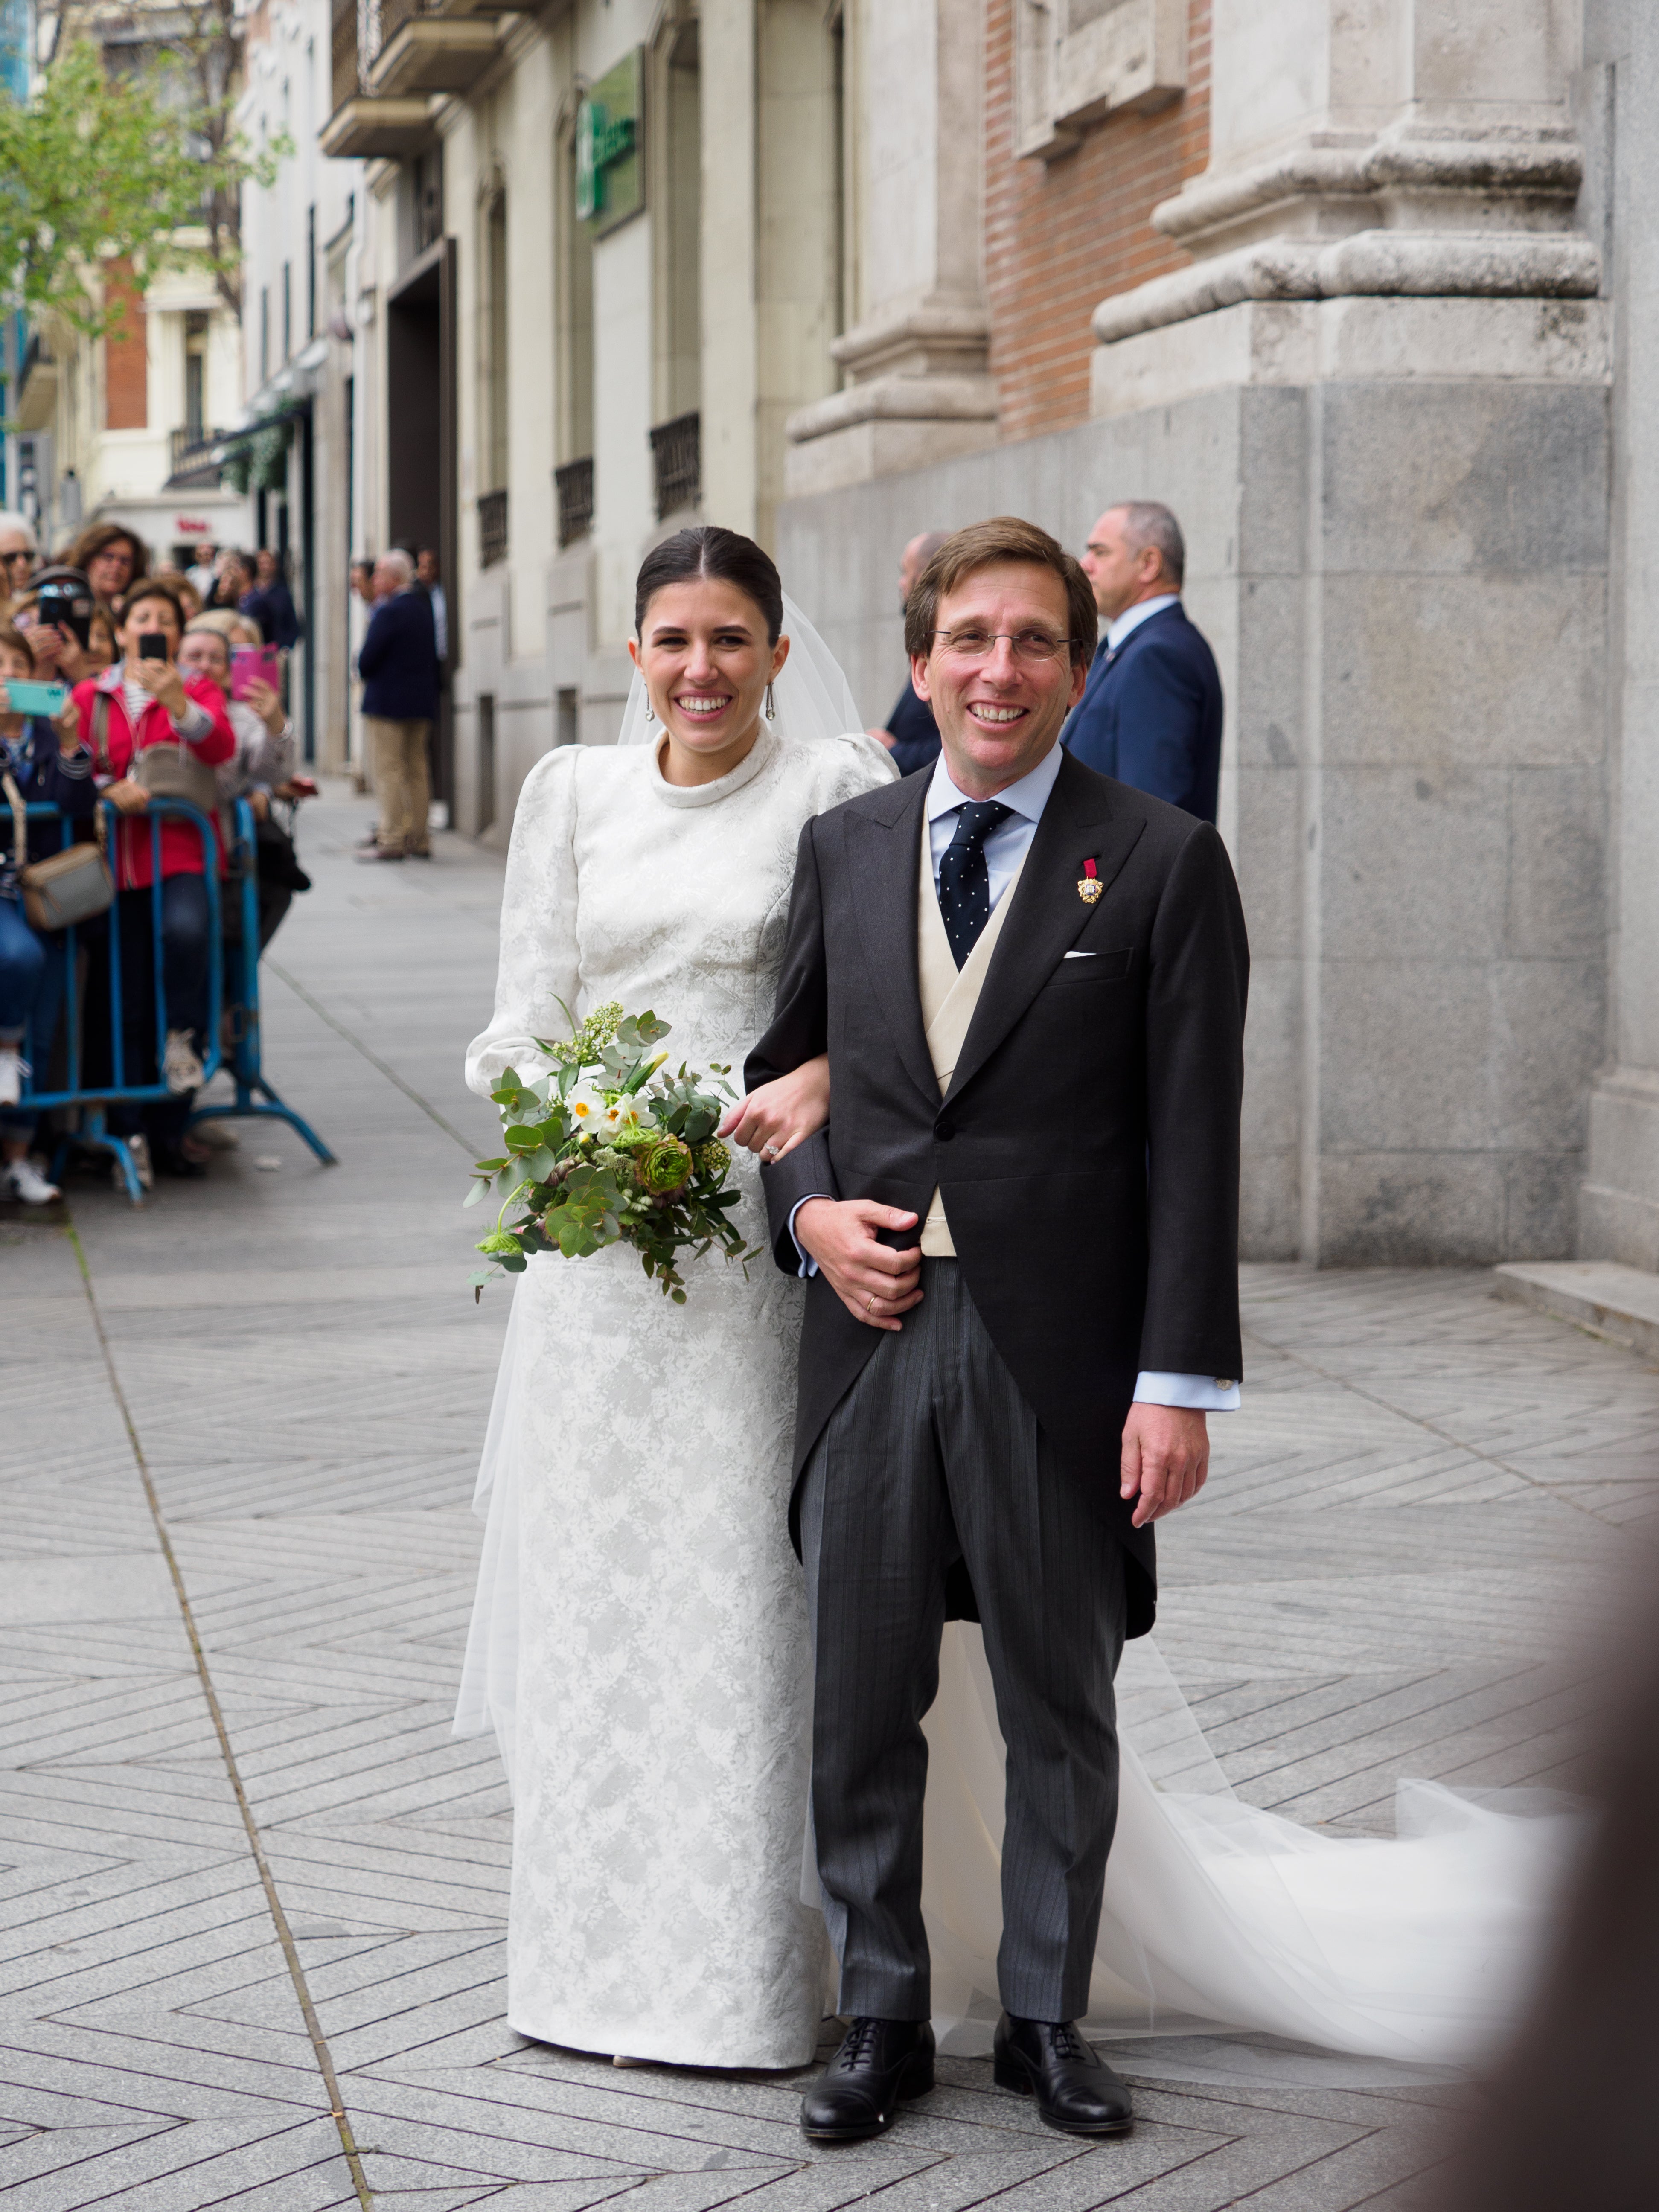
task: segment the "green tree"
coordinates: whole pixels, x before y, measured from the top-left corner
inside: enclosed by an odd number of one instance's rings
[[[246,177],[269,185],[287,142],[253,151],[222,126],[215,144],[203,130],[198,102],[181,95],[177,71],[164,61],[140,73],[112,75],[95,44],[79,39],[64,47],[27,103],[0,94],[0,300],[37,318],[52,314],[78,330],[95,334],[119,313],[118,304],[106,296],[112,264],[126,264],[140,293],[161,268],[189,260],[209,260],[228,304],[240,306],[240,239],[224,216]]]

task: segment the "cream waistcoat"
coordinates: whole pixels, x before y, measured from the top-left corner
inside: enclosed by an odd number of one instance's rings
[[[958,971],[942,921],[934,883],[929,824],[924,811],[918,901],[918,967],[921,1005],[927,1042],[941,1096],[946,1092],[977,1004],[1000,933],[1014,898],[1024,859],[1004,890],[963,966]],[[935,1188],[923,1228],[920,1248],[926,1257],[955,1257],[955,1249],[939,1189]]]

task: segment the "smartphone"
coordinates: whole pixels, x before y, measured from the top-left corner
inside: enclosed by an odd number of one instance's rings
[[[240,701],[247,697],[250,683],[263,682],[274,690],[280,690],[279,651],[275,646],[238,646],[232,648],[231,697]]]
[[[84,650],[88,647],[93,604],[89,592],[61,584],[48,584],[41,586],[38,596],[36,619],[41,624],[59,627],[74,637]]]
[[[139,634],[138,653],[140,659],[165,661],[167,658],[167,643],[165,634],[151,632]]]
[[[51,719],[60,712],[69,698],[69,687],[62,683],[32,680],[8,679],[5,686],[11,712]]]

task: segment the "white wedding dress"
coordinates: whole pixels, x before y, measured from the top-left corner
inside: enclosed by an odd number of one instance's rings
[[[591,2051],[713,2067],[792,2068],[811,2057],[831,1982],[810,1864],[804,1865],[811,1700],[803,1583],[785,1526],[801,1291],[763,1255],[748,1271],[702,1262],[683,1309],[661,1299],[626,1248],[575,1261],[544,1255],[518,1279],[478,1484],[486,1539],[456,1729],[495,1731],[514,1794],[508,2018],[526,2036]],[[1522,1818],[1424,1783],[1402,1785],[1398,1841],[1332,1838],[1235,1799],[1149,1639],[1129,1647],[1119,1682],[1123,1770],[1089,2023],[1105,2034],[1222,2024],[1386,2059],[1454,2063],[1477,2055],[1513,2016],[1578,1826],[1569,1816]],[[560,998],[580,1017],[609,998],[671,1021],[676,1060],[741,1062],[769,1021],[801,823],[889,777],[892,769],[860,738],[793,743],[769,731],[732,776],[692,791],[664,783],[652,749],[562,749],[540,762],[523,787],[507,866],[495,1016],[469,1054],[468,1082],[486,1092],[505,1067],[545,1072],[532,1039],[566,1034]],[[924,1899],[934,1962],[935,2021],[947,2050],[985,2051],[995,2018],[1003,1750],[978,1630],[952,1626],[931,1716]],[[744,1231],[765,1241],[755,1169],[739,1153]]]
[[[804,1588],[786,1525],[801,1290],[770,1259],[755,1165],[738,1151],[739,1226],[763,1251],[745,1273],[712,1256],[689,1271],[685,1306],[665,1299],[623,1245],[576,1261],[538,1255],[517,1281],[480,1478],[487,1540],[457,1727],[495,1726],[514,1790],[514,1832],[508,1948],[508,2020],[526,2036],[589,2051],[719,2067],[803,2065],[815,2050],[826,1990],[823,1923],[800,1897],[810,1737],[810,1673]],[[579,1018],[610,999],[668,1021],[672,1064],[729,1063],[738,1090],[744,1054],[770,1020],[800,829],[809,817],[893,777],[885,756],[861,736],[798,744],[765,729],[745,762],[721,781],[691,789],[665,783],[653,747],[557,750],[534,768],[520,795],[506,876],[495,1014],[468,1054],[467,1081],[486,1093],[509,1064],[527,1077],[549,1068],[532,1040],[568,1035],[561,998]]]

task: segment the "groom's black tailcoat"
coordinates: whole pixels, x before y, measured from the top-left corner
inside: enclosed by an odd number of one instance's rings
[[[1085,768],[1066,754],[1036,832],[945,1098],[941,1100],[924,1032],[918,980],[917,903],[927,773],[877,788],[809,821],[802,830],[776,1015],[744,1067],[751,1089],[828,1050],[831,1078],[830,1126],[764,1172],[775,1258],[792,1274],[799,1262],[787,1227],[793,1206],[808,1194],[873,1200],[924,1216],[939,1187],[963,1279],[989,1334],[1066,1470],[1109,1492],[1129,1559],[1128,1633],[1152,1626],[1155,1593],[1154,1538],[1117,1499],[1121,1433],[1141,1370],[1237,1378],[1242,1371],[1237,1263],[1240,1105],[1248,951],[1242,908],[1224,847],[1210,824]],[[820,1274],[810,1282],[801,1352],[794,1468],[797,1486],[814,1442],[883,1337],[853,1317]],[[1078,892],[1091,860],[1104,891],[1091,906]],[[914,1247],[919,1230],[883,1240]]]

